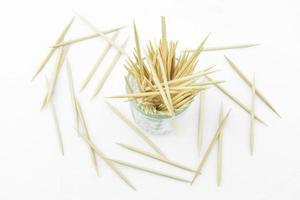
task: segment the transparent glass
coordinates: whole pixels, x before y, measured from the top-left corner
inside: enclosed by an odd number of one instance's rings
[[[165,115],[148,114],[146,113],[137,106],[136,101],[132,100],[131,102],[130,100],[130,105],[133,118],[137,125],[142,129],[147,132],[151,134],[158,135],[165,135],[174,131],[175,129],[174,121],[173,121],[171,116]],[[129,76],[129,83],[134,92],[139,92],[135,79],[131,76]],[[175,121],[185,112],[188,107],[188,106],[175,113]],[[128,94],[128,88],[126,88]]]

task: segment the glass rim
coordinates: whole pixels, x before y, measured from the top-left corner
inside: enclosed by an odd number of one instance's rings
[[[152,114],[144,112],[142,109],[140,109],[135,100],[130,100],[130,104],[133,105],[134,108],[142,114],[148,117],[158,119],[168,119],[172,118],[172,116],[163,114]],[[188,105],[181,109],[176,112],[175,113],[176,118],[178,116],[182,113],[187,110],[187,109],[191,104],[194,100],[194,97],[193,99]],[[126,93],[129,94],[129,89],[127,85],[126,86]],[[133,78],[134,79],[130,74],[129,77]]]

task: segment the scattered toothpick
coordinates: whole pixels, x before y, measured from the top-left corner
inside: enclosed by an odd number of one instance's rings
[[[73,78],[71,66],[69,61],[67,57],[66,59],[66,64],[68,65],[66,65],[68,81],[69,85],[69,90],[71,98],[72,103],[75,116],[76,126],[78,130],[79,128],[79,114],[76,103],[77,96],[76,98],[75,92],[73,80]]]
[[[223,131],[220,131],[220,133],[218,137],[218,146],[217,163],[217,184],[219,187],[221,183],[222,173],[222,152],[223,146],[222,148],[223,144]],[[223,104],[221,104],[221,106],[219,116],[219,127],[221,124],[224,116],[223,115]]]
[[[33,77],[31,81],[33,81],[37,76],[43,69],[48,62],[52,56],[56,49],[52,48],[51,48],[48,53],[44,60],[42,62],[37,69],[36,72]],[[57,44],[63,41],[65,37],[66,34],[70,28],[74,20],[74,16],[68,23],[65,27],[64,29],[57,39],[55,43],[56,44]]]
[[[246,48],[254,47],[260,45],[258,44],[244,44],[240,45],[230,45],[226,46],[212,47],[207,47],[202,50],[204,51],[214,51],[229,50],[237,49]],[[195,50],[188,50],[188,52],[192,52]]]
[[[252,87],[251,89],[252,93],[251,110],[250,127],[250,151],[251,155],[253,155],[254,145],[254,122],[255,124],[254,120],[255,104],[255,96],[256,92],[255,83],[255,76],[253,75]]]
[[[64,46],[76,44],[80,42],[95,38],[100,37],[100,35],[96,33],[89,35],[66,41],[60,43],[55,45],[51,46],[52,48],[56,48]],[[123,26],[121,27],[115,28],[103,31],[103,34],[107,35],[108,34],[119,31],[120,30],[128,26]]]
[[[47,93],[46,100],[45,100],[43,105],[42,108],[48,104],[51,99],[55,89],[57,79],[60,72],[66,56],[68,51],[68,48],[61,48],[61,50],[58,56],[56,63],[56,65],[52,74],[49,84],[48,92]]]
[[[134,147],[124,144],[117,143],[117,144],[126,149],[131,151],[148,157],[165,163],[184,170],[191,172],[195,172],[195,170],[189,167],[187,167],[183,165],[178,163],[164,158],[150,153],[135,147]]]
[[[57,135],[59,146],[60,150],[62,155],[64,155],[64,147],[62,137],[61,131],[58,119],[56,110],[55,106],[53,102],[53,100],[49,101],[50,107],[52,114],[54,122]],[[46,84],[47,88],[49,88],[49,84],[47,78],[44,80],[46,80]]]
[[[197,144],[197,149],[199,155],[200,153],[202,144],[203,136],[204,119],[204,105],[205,97],[204,99],[205,93],[205,91],[201,92],[200,91],[199,102],[199,106],[198,123],[198,127]]]
[[[164,177],[179,181],[183,182],[190,183],[190,181],[186,179],[181,178],[173,175],[168,174],[164,172],[159,171],[154,169],[151,169],[134,164],[126,162],[119,160],[114,159],[110,159],[112,162],[125,166],[139,170],[153,174]]]

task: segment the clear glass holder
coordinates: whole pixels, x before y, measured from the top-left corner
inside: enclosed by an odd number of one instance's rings
[[[155,135],[165,135],[174,131],[175,129],[174,119],[172,119],[172,117],[168,115],[152,114],[146,113],[141,109],[138,106],[135,100],[130,100],[131,113],[136,124],[142,129],[148,133]],[[130,86],[134,92],[139,92],[135,79],[131,76],[128,77]],[[187,106],[181,110],[176,112],[175,115],[175,121],[186,111],[189,106]],[[127,93],[129,93],[128,88],[126,88]]]

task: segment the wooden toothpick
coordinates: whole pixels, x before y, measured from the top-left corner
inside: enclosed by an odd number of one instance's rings
[[[183,165],[178,163],[164,158],[150,153],[135,147],[134,147],[124,144],[117,143],[117,144],[126,149],[131,151],[148,157],[165,163],[181,169],[191,172],[195,172],[195,170],[189,167],[187,167]]]
[[[222,157],[223,135],[223,131],[220,131],[220,133],[218,137],[218,146],[217,163],[217,184],[219,187],[221,183],[222,173]],[[223,114],[223,105],[221,102],[221,106],[219,116],[219,126],[220,126],[224,117]]]
[[[56,49],[51,48],[48,53],[44,60],[42,62],[37,69],[31,81],[33,81],[44,68],[45,66],[48,62],[52,56]],[[66,34],[70,28],[74,20],[74,16],[68,23],[65,27],[62,32],[57,39],[55,43],[56,44],[57,44],[63,41],[65,37]]]
[[[256,92],[255,83],[255,76],[253,75],[252,87],[251,89],[252,93],[251,108],[250,129],[249,134],[250,132],[250,154],[253,155],[254,147],[254,122],[255,124],[254,120],[255,104],[255,96]]]
[[[211,47],[207,47],[202,50],[204,51],[215,51],[230,50],[237,49],[248,48],[257,46],[260,44],[242,44],[240,45],[229,45],[225,46]],[[188,50],[189,52],[193,52],[195,50]]]
[[[67,76],[68,78],[69,90],[71,98],[72,103],[75,116],[76,126],[77,129],[79,129],[79,114],[76,103],[77,96],[76,98],[75,92],[73,78],[71,65],[67,57],[66,59]]]
[[[101,36],[97,33],[93,33],[95,34],[92,34],[85,36],[70,40],[62,42],[58,44],[51,46],[53,48],[57,48],[63,46],[71,45],[84,41],[95,38],[99,37]],[[103,31],[103,34],[108,34],[119,31],[120,30],[128,26],[123,26],[121,27],[115,28]]]
[[[203,92],[200,92],[199,101],[199,106],[198,123],[198,127],[197,144],[197,150],[199,155],[200,155],[202,143],[203,137],[204,118],[204,107],[205,95],[205,91],[201,91]]]
[[[153,174],[163,177],[169,178],[174,180],[183,182],[190,183],[190,181],[186,179],[182,178],[172,175],[153,169],[151,169],[134,164],[127,162],[126,162],[119,160],[114,159],[110,159],[112,162],[125,166],[139,170]]]
[[[56,65],[52,74],[49,84],[49,86],[45,102],[42,107],[46,106],[50,101],[54,92],[56,84],[57,79],[60,72],[66,56],[68,51],[68,48],[62,48],[58,56],[56,63]]]
[[[57,112],[55,106],[53,102],[53,100],[49,101],[50,107],[52,114],[54,122],[57,135],[59,146],[60,150],[62,155],[64,156],[64,148],[62,136],[60,127],[59,122],[57,115]],[[47,89],[48,87],[49,89],[49,84],[47,78],[45,78],[46,82]]]
[[[191,186],[192,185],[198,176],[202,169],[211,151],[213,146],[218,138],[222,130],[229,115],[231,111],[229,110],[225,117],[224,118],[219,126],[219,127],[216,132],[209,145],[208,148],[205,153],[199,165],[193,178],[191,182]]]

